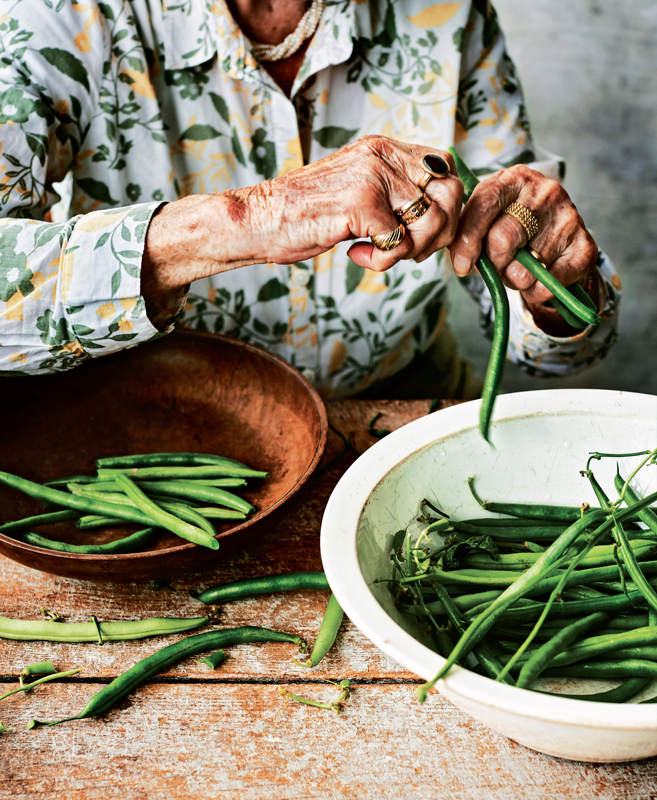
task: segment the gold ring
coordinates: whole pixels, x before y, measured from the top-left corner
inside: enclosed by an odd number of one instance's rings
[[[504,213],[513,216],[523,227],[527,235],[529,241],[538,234],[540,229],[538,221],[534,215],[529,209],[522,205],[514,202],[509,205],[504,211]]]
[[[421,181],[419,185],[420,190],[423,192],[428,184],[433,178],[442,179],[450,176],[451,172],[450,166],[448,162],[440,156],[433,154],[426,154],[421,161],[421,166],[426,174]]]
[[[431,201],[423,194],[422,194],[393,211],[403,225],[409,225],[423,216],[429,208]]]
[[[395,230],[376,235],[370,237],[373,245],[378,249],[382,251],[388,251],[394,249],[403,241],[406,231],[402,222]]]
[[[526,247],[527,250],[545,269],[549,269],[547,265],[539,253],[531,247]]]

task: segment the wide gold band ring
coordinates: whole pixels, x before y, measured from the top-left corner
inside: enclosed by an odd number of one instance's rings
[[[504,213],[514,217],[523,227],[527,235],[529,241],[538,234],[540,229],[538,221],[534,215],[529,209],[522,205],[514,202],[509,205],[504,211]]]
[[[449,177],[451,173],[450,165],[446,160],[439,156],[434,154],[426,154],[421,161],[421,167],[426,174],[422,179],[419,185],[420,191],[424,192],[428,184],[433,178],[440,179]]]
[[[401,224],[394,230],[381,234],[375,235],[370,237],[373,245],[378,249],[382,251],[388,251],[394,249],[403,241],[406,231],[403,223],[399,223]]]
[[[393,211],[401,223],[405,225],[409,225],[422,217],[429,207],[432,202],[423,194],[422,194]]]

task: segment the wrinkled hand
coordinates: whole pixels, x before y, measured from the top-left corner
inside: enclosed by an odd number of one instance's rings
[[[344,147],[327,157],[284,176],[234,194],[248,203],[252,229],[268,261],[287,263],[307,259],[326,251],[340,242],[353,239],[364,239],[393,230],[400,224],[392,211],[421,195],[418,186],[425,175],[420,162],[427,153],[436,153],[448,161],[454,174],[444,179],[431,179],[424,192],[432,204],[421,218],[408,225],[404,241],[393,250],[383,253],[366,241],[355,243],[349,250],[350,257],[359,265],[377,271],[387,270],[402,259],[422,260],[452,242],[457,227],[463,192],[462,184],[456,175],[452,158],[448,153],[417,145],[406,144],[380,136],[368,136]]]
[[[456,273],[461,276],[468,274],[482,250],[488,255],[508,287],[520,291],[532,313],[544,316],[546,312],[540,305],[551,298],[552,294],[529,273],[514,257],[516,250],[527,244],[527,235],[521,224],[513,217],[503,212],[508,205],[515,202],[527,207],[537,219],[540,227],[539,233],[531,241],[530,246],[539,253],[552,274],[565,286],[578,282],[585,284],[590,268],[597,258],[597,246],[585,227],[582,219],[567,193],[559,184],[524,165],[517,165],[489,176],[476,187],[463,211],[454,240],[449,248]]]

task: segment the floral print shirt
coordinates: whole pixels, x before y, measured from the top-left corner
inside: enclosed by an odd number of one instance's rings
[[[18,375],[53,373],[162,335],[150,322],[140,290],[141,259],[149,220],[162,203],[195,193],[223,192],[286,174],[368,133],[443,148],[454,143],[479,175],[522,161],[557,179],[563,167],[556,157],[540,153],[533,144],[520,86],[491,5],[485,0],[437,3],[428,0],[329,0],[288,99],[258,64],[223,0],[176,0],[167,6],[155,0],[11,0],[3,3],[0,36],[0,373]],[[385,273],[368,272],[348,259],[346,242],[311,260],[287,265],[257,264],[192,283],[181,316],[182,324],[251,341],[281,355],[305,373],[326,397],[352,394],[401,369],[434,342],[443,321],[450,268],[443,254],[420,265],[404,261]],[[567,373],[603,357],[614,338],[620,283],[609,262],[602,257],[603,325],[571,339],[550,338],[536,327],[517,293],[510,292],[512,315],[510,357],[539,374]],[[468,282],[481,307],[484,325],[490,325],[490,303],[477,278]]]

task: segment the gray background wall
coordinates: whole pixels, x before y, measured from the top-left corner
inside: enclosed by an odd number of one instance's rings
[[[504,391],[517,391],[535,388],[580,387],[606,388],[657,393],[657,0],[493,0],[506,35],[509,52],[520,70],[536,142],[567,159],[566,187],[601,248],[611,256],[621,276],[624,290],[621,313],[620,339],[603,364],[566,380],[537,381],[509,363],[505,377]],[[451,319],[463,353],[473,361],[483,376],[490,346],[478,333],[476,306],[459,286],[454,286]]]

